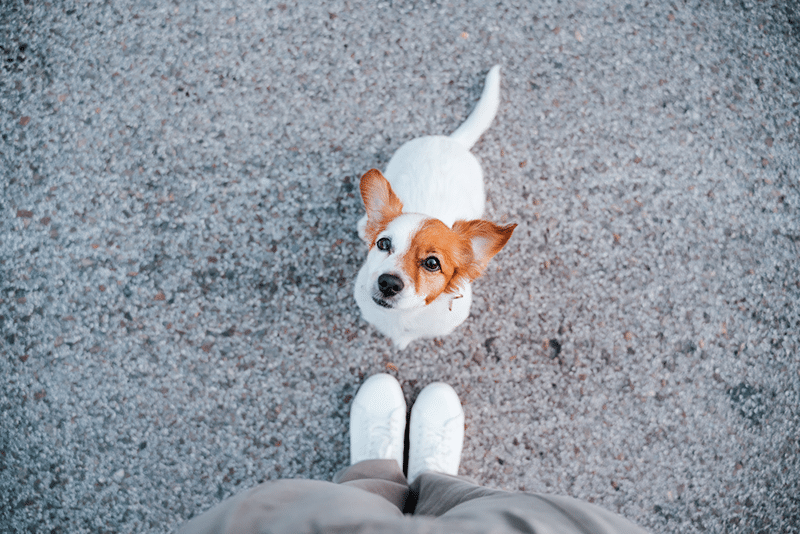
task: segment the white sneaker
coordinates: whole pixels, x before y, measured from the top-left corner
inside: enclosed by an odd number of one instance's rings
[[[457,475],[464,438],[464,413],[458,397],[453,388],[445,383],[437,382],[426,386],[419,395],[412,408],[410,420],[408,479],[410,485],[420,473],[428,470],[451,475]]]
[[[369,459],[395,459],[402,471],[406,416],[406,402],[400,385],[394,377],[382,373],[371,376],[362,384],[353,401],[350,414],[350,431],[351,465]]]

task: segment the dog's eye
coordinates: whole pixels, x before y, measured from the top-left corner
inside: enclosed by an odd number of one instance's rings
[[[376,244],[379,250],[383,251],[387,251],[390,250],[391,246],[391,240],[388,238],[382,238],[378,240]]]
[[[427,270],[431,272],[435,272],[440,270],[440,265],[439,260],[435,257],[432,256],[427,258],[423,261],[423,267]]]

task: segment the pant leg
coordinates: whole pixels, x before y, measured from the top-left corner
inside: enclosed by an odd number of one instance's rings
[[[643,530],[616,515],[595,506],[571,498],[509,493],[481,487],[456,477],[433,473],[421,474],[410,490],[419,496],[414,517],[403,515],[400,504],[407,487],[399,469],[383,461],[369,461],[340,471],[335,478],[339,483],[309,480],[280,480],[267,482],[229,499],[187,523],[179,532],[183,534],[250,534],[261,533],[284,534],[350,534],[354,533],[409,534],[414,533],[493,534],[526,532],[539,534],[612,533],[644,534]]]
[[[644,530],[621,516],[589,503],[568,497],[508,492],[482,487],[459,478],[437,473],[426,472],[419,476],[411,487],[411,495],[417,499],[415,516],[436,516],[443,527],[467,524],[484,532],[513,533],[521,532],[543,534],[555,533],[566,534],[647,534]]]
[[[408,491],[408,484],[395,460],[370,460],[342,470],[334,478],[335,482],[295,479],[269,481],[230,498],[185,524],[179,532],[183,534],[253,534],[265,532],[277,534],[374,532],[404,532],[408,519],[401,513]]]
[[[336,473],[333,479],[334,483],[341,484],[362,489],[369,492],[382,497],[397,507],[399,511],[403,511],[408,497],[409,487],[401,468],[395,460],[381,459],[363,461],[343,469]]]

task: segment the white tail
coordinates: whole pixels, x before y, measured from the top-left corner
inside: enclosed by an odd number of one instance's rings
[[[477,106],[462,125],[451,134],[450,138],[455,140],[467,148],[471,148],[491,124],[498,110],[500,97],[500,65],[494,65],[487,75],[484,88]]]

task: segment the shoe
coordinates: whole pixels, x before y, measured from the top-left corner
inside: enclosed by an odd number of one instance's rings
[[[405,399],[399,383],[394,377],[382,373],[371,376],[362,384],[353,401],[350,414],[350,431],[351,465],[365,460],[378,459],[396,459],[402,472],[406,417],[407,413]]]
[[[445,383],[437,382],[426,386],[419,395],[412,408],[410,419],[408,479],[410,485],[423,471],[433,471],[451,475],[457,475],[464,439],[464,413],[458,397],[453,388]]]

